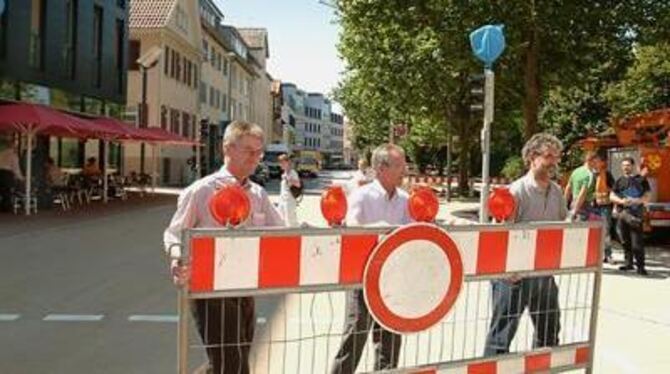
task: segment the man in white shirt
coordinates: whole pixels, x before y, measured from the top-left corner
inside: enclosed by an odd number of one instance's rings
[[[375,149],[372,156],[372,166],[376,173],[375,180],[355,190],[350,197],[347,218],[347,225],[352,226],[375,224],[402,225],[410,222],[408,211],[408,195],[405,191],[400,189],[406,170],[405,154],[402,148],[392,144],[384,144]],[[367,340],[368,333],[372,328],[375,342],[375,371],[395,368],[397,365],[401,342],[401,336],[383,329],[372,319],[366,306],[362,290],[355,290],[348,295],[346,324],[344,337],[332,368],[332,373],[354,373]]]
[[[263,188],[249,180],[263,155],[264,133],[258,125],[240,121],[234,121],[226,129],[223,140],[224,166],[218,171],[195,182],[179,195],[177,210],[164,234],[165,250],[171,259],[170,266],[174,284],[182,286],[188,281],[188,267],[181,264],[181,237],[183,230],[191,228],[209,228],[220,227],[210,212],[209,205],[210,199],[219,188],[225,185],[238,183],[244,188],[251,203],[250,217],[242,225],[249,227],[283,226],[284,222]],[[211,370],[215,373],[249,373],[249,352],[252,342],[255,324],[254,298],[250,297],[231,298],[197,299],[192,301],[192,310],[200,335],[207,350]]]
[[[291,192],[291,187],[301,187],[301,181],[297,172],[292,167],[291,161],[288,155],[282,153],[278,159],[281,167],[284,172],[281,177],[280,192],[280,211],[285,222],[288,227],[294,227],[298,226],[297,215],[297,203],[296,199]]]

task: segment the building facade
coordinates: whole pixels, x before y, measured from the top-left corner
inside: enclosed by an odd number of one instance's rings
[[[260,28],[239,29],[232,26],[223,24],[224,14],[212,0],[199,0],[200,20],[202,27],[202,47],[203,61],[199,95],[199,100],[201,117],[200,130],[203,172],[208,173],[218,168],[222,163],[221,138],[227,124],[234,120],[244,120],[259,124],[266,132],[266,142],[270,141],[270,134],[272,123],[272,108],[271,85],[272,79],[266,71],[266,61],[269,55],[267,30]]]
[[[129,46],[130,62],[128,76],[127,107],[127,119],[135,122],[141,127],[159,127],[187,138],[194,139],[200,115],[198,96],[202,59],[201,48],[202,34],[197,3],[191,0],[132,0],[130,4],[130,27]],[[157,169],[161,184],[170,185],[186,185],[195,178],[194,163],[194,148],[179,146],[162,146],[158,149],[152,149],[150,154],[142,145],[130,145],[126,147],[125,160],[127,170],[148,173]]]
[[[256,72],[255,77],[252,81],[250,89],[250,99],[251,113],[250,120],[263,128],[266,135],[266,144],[272,143],[273,119],[272,84],[273,79],[267,72],[267,59],[270,57],[269,52],[268,33],[266,29],[262,28],[238,28],[238,31],[248,46],[248,50],[251,58],[251,65],[255,68]]]
[[[203,56],[202,71],[199,93],[199,101],[201,117],[199,136],[202,146],[201,163],[204,175],[209,174],[219,167],[222,163],[221,143],[222,131],[231,119],[230,110],[230,91],[231,87],[230,70],[230,61],[234,52],[225,39],[220,26],[223,20],[223,14],[212,0],[200,0],[200,16],[202,31],[202,52]]]
[[[291,83],[282,83],[281,88],[283,97],[282,120],[289,125],[287,131],[295,130],[295,144],[292,149],[298,158],[315,158],[324,168],[341,163],[343,159],[343,139],[344,135],[342,115],[334,112],[332,102],[320,93],[308,93]]]
[[[128,2],[120,0],[85,1],[81,0],[16,0],[3,2],[3,8],[0,14],[0,99],[38,103],[73,112],[120,117],[124,112],[126,91],[128,51]],[[83,141],[75,139],[38,136],[35,145],[33,157],[33,165],[43,165],[48,157],[52,157],[58,166],[75,172],[83,166],[85,158],[94,156],[100,160],[103,153],[100,142],[95,140]],[[121,165],[121,146],[111,145],[109,161],[112,171],[118,170]],[[35,185],[39,187],[44,177],[43,168],[34,168]]]

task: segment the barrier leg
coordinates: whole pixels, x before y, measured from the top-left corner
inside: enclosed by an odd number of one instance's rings
[[[179,311],[178,344],[178,374],[187,374],[188,370],[188,325],[189,303],[186,286],[179,289],[178,304]]]
[[[592,300],[591,315],[589,337],[591,348],[589,354],[589,365],[585,372],[589,374],[593,373],[594,369],[594,362],[596,343],[596,337],[598,316],[602,277],[602,271],[603,251],[606,238],[606,231],[604,228],[602,232],[600,245],[598,253],[598,265],[594,275],[593,297]]]

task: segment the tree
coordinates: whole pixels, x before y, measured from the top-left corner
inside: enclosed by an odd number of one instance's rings
[[[625,117],[626,115],[650,111],[655,109],[670,108],[670,43],[660,43],[656,45],[636,47],[634,64],[628,69],[623,79],[610,85],[605,93],[605,97],[612,108],[613,116],[618,117]]]
[[[336,0],[333,4],[342,29],[338,50],[346,62],[345,78],[338,89],[338,97],[349,117],[354,119],[355,132],[364,135],[368,142],[380,141],[392,123],[409,123],[416,132],[424,126],[435,126],[458,137],[458,162],[461,180],[466,183],[469,169],[478,161],[478,141],[482,118],[469,113],[467,76],[481,71],[482,67],[472,55],[468,40],[469,33],[484,23],[503,23],[505,27],[508,47],[496,65],[496,110],[492,149],[505,153],[503,157],[495,156],[495,168],[501,169],[503,160],[516,153],[522,141],[539,130],[538,117],[542,103],[553,89],[588,86],[597,74],[624,72],[631,57],[631,46],[638,40],[655,40],[667,34],[659,20],[667,18],[670,3],[652,0],[627,0],[615,2],[600,0],[586,2],[568,1],[543,2],[514,0],[504,1],[477,0],[468,2],[444,0]],[[386,131],[368,127],[384,127]]]

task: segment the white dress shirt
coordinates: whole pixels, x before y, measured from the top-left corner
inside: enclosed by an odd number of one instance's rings
[[[169,225],[164,233],[164,244],[166,253],[172,257],[181,257],[181,248],[174,244],[182,244],[182,231],[191,228],[215,228],[221,226],[210,213],[209,204],[210,199],[219,188],[230,183],[236,183],[237,179],[228,171],[224,165],[220,170],[194,182],[180,194],[176,211]],[[251,204],[251,210],[250,217],[241,226],[248,227],[261,227],[284,226],[284,222],[279,213],[269,199],[267,192],[260,186],[247,179],[243,185]]]
[[[350,195],[349,200],[347,218],[347,224],[350,226],[373,224],[379,224],[400,225],[412,222],[408,212],[408,193],[398,187],[391,198],[376,178],[374,181],[358,188]]]
[[[290,169],[289,171],[282,174],[280,186],[280,197],[285,200],[292,199],[293,197],[290,191],[290,186],[291,188],[293,182],[301,182],[298,173],[294,169]]]

